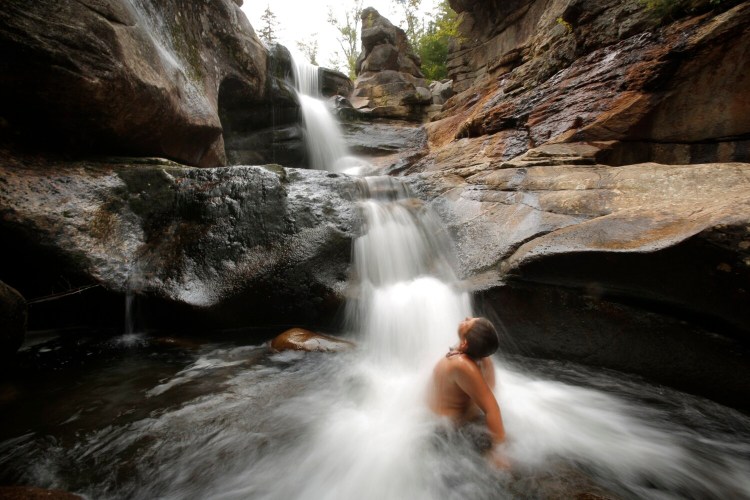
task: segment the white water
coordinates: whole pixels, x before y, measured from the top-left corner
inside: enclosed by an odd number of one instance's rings
[[[293,68],[296,88],[305,127],[306,141],[310,168],[354,175],[358,175],[370,167],[368,162],[350,154],[344,141],[337,121],[327,108],[320,96],[319,87],[319,68],[305,62],[298,57],[293,60]]]

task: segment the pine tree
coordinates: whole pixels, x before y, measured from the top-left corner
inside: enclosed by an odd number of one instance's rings
[[[442,0],[438,5],[435,13],[427,28],[418,39],[415,48],[418,52],[422,63],[422,70],[426,78],[434,80],[441,80],[447,76],[447,70],[446,66],[449,42],[453,38],[461,38],[458,28],[460,22],[456,13],[451,9],[448,0]]]
[[[271,11],[270,7],[267,3],[267,7],[261,17],[262,26],[259,35],[262,41],[267,45],[275,42],[276,40],[275,30],[278,23],[275,14]]]

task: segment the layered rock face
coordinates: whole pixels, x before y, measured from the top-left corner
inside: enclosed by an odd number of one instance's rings
[[[3,142],[23,145],[33,150],[62,151],[75,154],[122,154],[166,157],[195,166],[219,166],[226,162],[218,106],[223,88],[249,96],[253,102],[264,102],[266,86],[266,52],[234,0],[201,1],[87,0],[71,2],[10,0],[4,3],[0,18],[0,129]]]
[[[425,107],[432,103],[432,94],[420,69],[420,60],[414,53],[403,30],[395,26],[387,19],[383,17],[373,8],[366,8],[361,13],[362,25],[361,37],[363,49],[357,61],[356,68],[357,77],[351,99],[354,108],[373,117],[402,119],[420,121],[426,112]]]
[[[662,20],[637,0],[596,2],[541,0],[530,2],[451,2],[461,14],[463,35],[450,57],[449,68],[457,90],[462,92],[444,105],[442,119],[431,125],[431,139],[436,147],[462,137],[480,137],[490,161],[506,161],[532,148],[549,142],[612,141],[606,163],[619,165],[645,161],[678,164],[750,160],[750,115],[746,96],[750,93],[750,77],[739,62],[747,59],[750,6],[745,2],[723,12],[711,11],[662,26]],[[713,7],[708,1],[695,1],[695,9]],[[734,2],[721,2],[724,9]]]
[[[93,314],[111,315],[103,323],[112,325],[112,315],[121,316],[123,293],[131,292],[151,313],[150,325],[189,328],[238,326],[264,322],[315,324],[330,319],[342,301],[356,219],[356,181],[325,172],[268,167],[192,168],[162,161],[146,160],[140,163],[58,162],[35,158],[4,158],[0,167],[4,181],[0,186],[0,227],[6,258],[0,270],[4,279],[30,299],[98,284],[96,288],[31,308],[30,321],[35,328],[63,324],[68,316],[81,323]]]

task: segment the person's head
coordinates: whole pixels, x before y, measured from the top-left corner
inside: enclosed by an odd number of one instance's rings
[[[467,318],[459,324],[458,331],[460,341],[460,348],[463,353],[474,359],[480,359],[491,355],[496,352],[499,346],[498,334],[494,326],[487,318],[480,317],[474,318]]]

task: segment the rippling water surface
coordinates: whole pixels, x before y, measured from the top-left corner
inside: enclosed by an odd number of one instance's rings
[[[358,350],[350,353],[270,353],[265,345],[243,345],[241,340],[207,343],[141,335],[137,338],[54,340],[27,349],[21,356],[28,369],[2,388],[1,477],[3,484],[28,484],[69,490],[94,498],[541,498],[589,493],[614,498],[749,498],[750,420],[744,415],[711,402],[608,372],[596,371],[570,364],[515,358],[497,359],[498,393],[509,437],[508,452],[514,467],[510,472],[495,471],[458,439],[450,442],[435,437],[436,422],[425,410],[421,396],[426,374],[392,365],[388,371]]]

